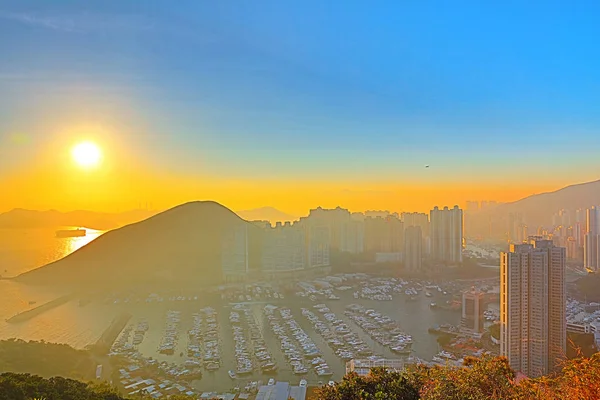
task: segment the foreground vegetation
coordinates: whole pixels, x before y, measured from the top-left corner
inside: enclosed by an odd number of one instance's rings
[[[431,367],[417,366],[402,372],[389,372],[382,369],[376,369],[366,378],[351,373],[334,386],[326,386],[316,390],[315,398],[329,400],[385,399],[394,400],[458,400],[466,399],[475,400],[496,399],[501,400],[552,399],[565,400],[600,399],[600,352],[590,357],[581,357],[565,362],[562,372],[552,376],[537,379],[519,378],[510,367],[506,359],[502,357],[467,358],[464,367]],[[88,383],[61,377],[45,378],[28,374],[5,373],[0,375],[0,400],[29,400],[39,398],[58,400],[120,400],[149,399],[149,397],[139,394],[130,399],[122,396],[113,388],[106,384]],[[185,396],[173,396],[171,400],[192,399]]]
[[[77,350],[67,345],[33,341],[26,341],[18,339],[0,340],[0,372],[8,371],[18,373],[29,373],[43,377],[59,376],[85,380],[94,378],[95,364],[89,352],[84,350]]]
[[[600,352],[588,358],[580,357],[566,362],[561,373],[552,376],[536,379],[519,378],[510,367],[506,359],[502,357],[467,358],[463,368],[417,366],[401,373],[375,369],[368,377],[361,377],[355,374],[349,374],[339,383],[331,387],[327,386],[317,390],[318,399],[332,400],[386,399],[393,400],[457,400],[468,399],[473,400],[496,399],[501,400],[550,399],[578,400],[583,399],[600,399]]]

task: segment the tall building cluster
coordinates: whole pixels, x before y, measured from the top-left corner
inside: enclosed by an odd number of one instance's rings
[[[269,274],[298,271],[331,266],[331,252],[355,254],[366,254],[377,262],[403,262],[406,271],[421,272],[424,258],[436,264],[454,265],[462,262],[463,224],[462,210],[456,206],[452,209],[435,207],[430,214],[406,212],[399,214],[382,211],[370,211],[363,213],[352,213],[340,207],[333,209],[318,208],[310,210],[309,214],[295,222],[278,223],[274,226],[266,221],[255,221],[251,223],[253,233],[249,232],[248,224],[241,224],[225,234],[223,241],[222,269],[227,281],[238,281],[251,271],[252,258],[260,265],[257,269]]]
[[[600,207],[594,206],[588,209],[567,210],[561,209],[552,216],[552,225],[548,227],[541,226],[537,228],[537,235],[542,236],[546,239],[552,240],[555,245],[566,248],[567,260],[582,265],[590,271],[597,271],[600,267]],[[520,240],[511,240],[514,242],[520,242]]]
[[[530,377],[538,377],[549,373],[557,369],[566,352],[566,286],[565,282],[566,248],[553,245],[552,240],[546,240],[539,237],[530,237],[526,243],[510,244],[510,251],[501,253],[501,285],[500,289],[501,299],[500,311],[501,327],[501,354],[507,357],[512,368]]]

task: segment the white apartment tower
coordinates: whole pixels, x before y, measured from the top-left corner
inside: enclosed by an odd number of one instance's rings
[[[592,271],[598,271],[600,268],[600,207],[594,206],[587,210],[586,221],[586,234],[584,238],[584,267]]]
[[[306,265],[305,258],[305,233],[298,223],[292,225],[289,221],[284,224],[278,221],[275,227],[269,226],[265,228],[264,233],[262,255],[262,269],[266,271],[288,271],[304,269]]]
[[[452,210],[445,206],[442,211],[436,206],[430,213],[431,256],[434,260],[450,264],[458,264],[462,262],[463,224],[463,212],[458,206],[454,206]]]
[[[530,377],[538,377],[556,370],[559,362],[566,355],[566,291],[565,276],[566,248],[554,246],[551,240],[543,240],[539,237],[530,237],[528,243],[511,244],[510,251],[501,253],[501,354],[507,357],[512,368]]]

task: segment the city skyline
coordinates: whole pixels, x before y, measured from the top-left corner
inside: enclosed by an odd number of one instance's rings
[[[589,50],[599,32],[593,16],[598,4],[587,3],[585,12],[566,6],[493,6],[466,2],[468,13],[439,3],[434,14],[426,4],[389,4],[378,12],[359,5],[272,4],[232,6],[180,1],[176,8],[161,2],[118,4],[86,4],[7,1],[0,7],[0,49],[10,62],[0,66],[0,185],[11,188],[0,200],[0,211],[13,208],[117,210],[149,198],[159,210],[192,200],[212,199],[237,210],[270,205],[296,214],[318,204],[328,208],[338,205],[354,210],[372,208],[424,211],[437,204],[460,204],[473,198],[510,201],[577,182],[597,180],[599,144],[592,139],[600,126],[593,104],[598,104],[598,91],[588,83],[598,81],[597,61]],[[97,167],[82,169],[71,162],[71,148],[84,141],[93,141],[103,152]],[[532,163],[541,171],[532,185],[522,168]],[[561,157],[546,157],[560,151]]]

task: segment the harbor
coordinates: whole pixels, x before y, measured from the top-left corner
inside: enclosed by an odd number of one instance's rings
[[[438,342],[438,336],[429,334],[431,327],[460,325],[460,312],[449,307],[431,307],[431,303],[442,305],[455,304],[463,289],[479,283],[432,282],[356,273],[351,273],[277,284],[272,282],[226,285],[194,292],[159,292],[149,293],[130,291],[88,294],[84,305],[74,298],[21,324],[7,324],[14,329],[24,330],[48,319],[59,320],[63,314],[73,326],[68,334],[77,340],[76,348],[84,348],[99,342],[103,336],[108,338],[106,347],[114,340],[109,352],[124,368],[112,369],[111,379],[128,394],[137,390],[132,379],[153,381],[169,386],[169,381],[185,392],[198,394],[207,391],[241,391],[267,383],[271,379],[294,384],[318,385],[341,379],[348,361],[358,359],[376,363],[382,360],[401,360],[405,364],[425,362],[434,363],[440,352],[445,350]],[[121,329],[111,329],[119,315],[132,315]],[[466,351],[474,347],[469,343],[457,343]],[[456,347],[456,360],[460,360],[461,350]],[[108,337],[103,332],[119,332]],[[53,340],[42,336],[36,339]]]
[[[141,298],[132,295],[127,297],[113,296],[102,301],[104,307],[131,310],[134,317],[123,332],[130,335],[127,341],[117,340],[110,354],[127,359],[133,369],[145,379],[173,381],[187,391],[199,394],[207,390],[243,392],[275,380],[298,384],[317,385],[341,379],[345,372],[346,362],[353,359],[363,359],[375,362],[386,359],[401,359],[405,363],[432,363],[442,350],[434,335],[427,334],[430,327],[446,324],[458,325],[461,315],[455,311],[431,309],[430,302],[436,301],[442,304],[452,299],[460,288],[449,285],[443,288],[423,282],[369,276],[363,274],[342,279],[321,280],[296,283],[292,286],[284,288],[269,284],[242,285],[214,290],[208,302],[205,295],[167,295],[151,294]],[[139,324],[144,328],[140,334]]]

